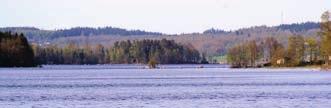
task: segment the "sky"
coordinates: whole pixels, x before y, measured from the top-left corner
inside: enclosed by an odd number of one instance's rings
[[[74,27],[101,27],[110,26],[131,29],[136,29],[173,34],[184,33],[201,32],[207,29],[214,28],[229,30],[233,30],[247,27],[263,25],[272,26],[282,24],[299,23],[309,21],[320,21],[320,17],[323,12],[331,9],[331,0],[0,0],[0,27],[20,27],[24,26],[35,27],[49,30],[62,29]]]

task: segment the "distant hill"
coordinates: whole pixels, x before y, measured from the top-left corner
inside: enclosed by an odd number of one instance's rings
[[[46,40],[50,41],[54,39],[65,37],[80,36],[89,36],[108,35],[117,35],[121,36],[138,35],[162,35],[162,33],[154,32],[148,32],[140,30],[128,30],[119,28],[109,27],[100,28],[82,27],[77,27],[69,29],[55,30],[42,30],[37,28],[31,27],[7,27],[5,28],[0,28],[0,31],[5,32],[11,31],[12,32],[24,33],[28,38],[31,41],[37,41],[37,42]]]
[[[320,24],[315,22],[305,22],[307,23],[289,24],[285,24],[277,26],[267,27],[269,26],[257,26],[248,28],[244,28],[233,31],[227,31],[213,28],[202,32],[203,33],[180,34],[174,35],[164,34],[156,32],[148,32],[140,30],[129,30],[118,28],[108,27],[100,28],[78,27],[69,29],[57,30],[42,30],[37,28],[29,27],[20,27],[0,28],[0,31],[8,31],[24,33],[27,37],[30,42],[42,44],[47,43],[61,45],[65,45],[72,42],[82,45],[87,44],[91,45],[102,44],[107,46],[112,45],[115,41],[129,40],[133,40],[154,39],[159,40],[164,38],[167,39],[174,40],[177,42],[184,44],[189,44],[193,46],[200,51],[205,53],[208,55],[222,55],[226,53],[226,49],[237,43],[254,39],[255,40],[259,41],[266,37],[274,37],[284,44],[287,43],[288,36],[295,35],[301,35],[307,37],[317,36],[317,32],[319,31]]]
[[[288,24],[284,24],[279,26],[275,26],[275,28],[277,28],[279,30],[288,30],[292,32],[302,32],[307,31],[313,29],[319,29],[320,27],[320,23],[310,22],[307,22],[305,23]]]
[[[299,32],[303,32],[314,29],[319,29],[320,25],[320,23],[312,22],[307,22],[303,23],[299,23],[289,24],[284,24],[277,26],[270,27],[264,26],[257,26],[249,28],[240,29],[233,32],[240,32],[242,30],[255,31],[259,29],[261,29],[261,30],[266,28],[271,29],[276,29],[278,31],[289,31],[293,33]],[[232,31],[228,31],[228,32],[224,30],[212,28],[210,29],[209,29],[203,32],[203,34],[222,34],[231,32]]]

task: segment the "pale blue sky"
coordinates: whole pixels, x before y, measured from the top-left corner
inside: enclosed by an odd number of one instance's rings
[[[32,26],[45,29],[60,29],[80,26],[97,27],[111,26],[132,29],[138,29],[168,33],[177,33],[200,32],[213,27],[228,30],[259,25],[277,25],[282,23],[292,23],[310,21],[319,21],[322,13],[327,10],[331,10],[331,0],[0,0],[0,10],[1,16],[0,23],[0,27],[25,26]],[[283,22],[282,19],[282,12],[283,14]]]

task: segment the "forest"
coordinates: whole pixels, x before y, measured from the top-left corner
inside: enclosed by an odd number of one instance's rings
[[[18,33],[13,34],[9,32],[4,32],[6,33],[0,32],[0,67],[30,67],[37,66],[37,64],[34,60],[34,54],[32,49],[27,40],[24,36],[23,34],[16,34]]]
[[[109,26],[107,27],[101,27],[97,28],[87,27],[76,27],[68,29],[50,30],[43,30],[33,27],[10,27],[0,28],[0,31],[5,32],[11,31],[12,32],[19,33],[23,33],[28,39],[29,40],[33,42],[34,41],[38,42],[39,41],[48,41],[59,38],[64,37],[84,36],[88,36],[107,35],[117,35],[121,36],[138,35],[136,36],[143,35],[154,35],[158,36],[159,35],[163,35],[162,33],[156,32],[149,32],[141,30],[130,30],[119,28]]]
[[[322,21],[320,24],[320,31],[317,36],[309,37],[305,37],[298,35],[293,35],[289,37],[288,36],[287,45],[284,45],[276,39],[272,37],[268,37],[258,42],[254,40],[247,41],[243,43],[234,45],[234,46],[228,49],[227,59],[228,63],[232,65],[232,67],[242,68],[243,67],[260,67],[264,66],[285,67],[291,67],[311,65],[321,65],[329,67],[329,63],[331,59],[331,28],[330,13],[326,11],[322,16]]]
[[[51,30],[47,30],[31,27],[10,27],[0,28],[0,31],[10,31],[19,33],[23,33],[28,39],[30,43],[45,45],[51,44],[56,45],[63,47],[71,43],[74,43],[80,46],[84,46],[87,44],[94,46],[101,44],[104,46],[112,46],[117,41],[121,41],[132,40],[130,41],[147,39],[154,40],[160,40],[164,39],[171,40],[175,40],[176,43],[186,44],[190,44],[201,53],[204,53],[207,57],[208,61],[214,61],[212,57],[225,56],[227,52],[227,49],[235,45],[235,44],[254,39],[259,42],[268,37],[273,37],[277,39],[281,44],[286,44],[289,36],[296,35],[300,35],[304,37],[312,37],[319,31],[320,27],[320,22],[304,22],[302,23],[287,24],[283,24],[276,26],[264,26],[264,25],[249,27],[242,28],[235,30],[225,30],[221,29],[213,28],[203,31],[195,33],[189,33],[167,34],[155,32],[146,32],[143,30],[129,30],[120,28],[112,27],[102,27],[98,28],[84,27],[76,27],[68,29]],[[220,61],[217,60],[213,63],[217,63]]]
[[[79,46],[75,43],[71,43],[63,47],[59,47],[55,45],[42,46],[35,44],[30,45],[24,35],[15,33],[15,34],[8,32],[4,33],[0,32],[0,67],[31,67],[40,65],[45,64],[146,64],[152,61],[158,64],[187,64],[208,63],[203,55],[193,47],[189,45],[183,45],[175,43],[175,41],[171,40],[161,39],[163,40],[153,40],[131,41],[130,40],[124,41],[119,41],[114,43],[113,47],[105,47],[101,44],[94,46],[87,45],[83,46]]]
[[[156,61],[161,64],[181,64],[208,63],[221,63],[213,58],[221,58],[223,63],[231,64],[234,67],[253,67],[272,66],[276,67],[291,66],[299,66],[328,64],[330,56],[330,24],[328,12],[323,14],[322,21],[318,23],[314,22],[310,22],[293,24],[284,24],[277,26],[270,27],[264,26],[257,26],[248,28],[244,28],[233,31],[228,31],[212,28],[201,33],[179,34],[169,35],[156,32],[148,32],[141,30],[129,30],[112,27],[97,28],[83,27],[78,27],[69,29],[55,30],[43,30],[32,27],[14,27],[0,28],[2,41],[0,41],[2,45],[1,54],[1,66],[15,66],[16,59],[22,58],[20,54],[11,55],[18,52],[16,47],[7,47],[11,44],[22,44],[26,50],[24,53],[33,52],[30,56],[33,56],[30,65],[34,66],[38,64],[145,64],[151,61]],[[19,43],[14,41],[19,37],[22,42]],[[19,66],[28,66],[27,64]],[[24,60],[20,63],[24,64]]]
[[[58,47],[54,45],[49,45],[44,47],[36,45],[33,45],[34,52],[36,61],[41,64],[146,64],[151,60],[155,61],[159,64],[182,64],[186,63],[194,64],[203,62],[206,63],[201,54],[197,50],[190,46],[186,45],[181,45],[176,43],[172,40],[162,39],[164,40],[155,40],[129,41],[131,40],[123,41],[119,41],[114,43],[113,47],[105,47],[101,44],[94,46],[86,45],[82,47],[79,46],[74,43],[70,43],[70,44],[64,47]]]

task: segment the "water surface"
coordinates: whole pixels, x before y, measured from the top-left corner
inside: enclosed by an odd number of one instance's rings
[[[44,66],[44,68],[0,68],[0,107],[5,108],[27,108],[31,107],[36,108],[71,108],[75,107],[84,108],[152,108],[158,107],[169,108],[190,108],[195,107],[202,108],[329,108],[331,105],[331,73],[314,69],[229,69],[222,65],[204,65],[205,68],[196,68],[201,65],[162,65],[160,69],[143,69],[147,66],[141,65],[96,65],[92,66],[84,65],[70,66],[61,65],[57,66]]]

